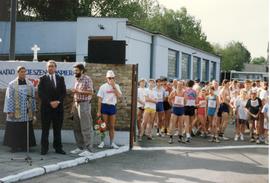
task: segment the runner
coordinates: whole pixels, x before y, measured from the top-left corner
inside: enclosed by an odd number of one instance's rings
[[[145,81],[144,79],[140,79],[138,83],[139,83],[139,86],[137,96],[137,122],[138,134],[140,134],[141,128],[142,119],[144,110],[145,100],[145,96],[144,98],[146,89],[145,86]]]
[[[219,97],[220,105],[218,113],[218,115],[221,119],[219,137],[224,140],[228,140],[230,139],[226,137],[225,138],[224,133],[228,125],[229,117],[230,107],[231,107],[230,103],[230,99],[229,80],[225,79],[222,84],[223,86],[221,90],[220,89]]]
[[[157,98],[156,110],[157,114],[156,116],[158,119],[158,125],[157,132],[157,136],[161,136],[164,137],[165,135],[165,131],[164,127],[165,127],[164,123],[165,119],[164,104],[163,104],[165,96],[165,91],[162,86],[161,83],[162,83],[161,79],[157,79],[156,82],[156,89],[155,89],[157,93],[158,99]]]
[[[245,109],[246,103],[247,105],[248,98],[247,91],[243,90],[241,90],[240,95],[237,99],[235,103],[236,113],[236,127],[235,136],[234,140],[238,142],[239,136],[241,141],[244,141],[244,135],[246,123],[248,123],[248,115]]]
[[[156,110],[157,97],[157,93],[154,87],[155,87],[155,80],[153,79],[149,79],[149,88],[145,90],[145,103],[144,110],[143,119],[140,132],[138,141],[140,142],[142,141],[142,137],[145,131],[145,135],[146,135],[148,140],[152,140],[152,132],[153,124],[155,116]]]
[[[170,128],[169,133],[170,137],[169,144],[173,143],[173,135],[175,131],[175,127],[177,123],[178,125],[178,138],[179,136],[178,142],[186,143],[183,137],[183,124],[184,106],[184,96],[183,83],[182,81],[178,81],[177,88],[177,90],[172,92],[169,97],[169,101],[172,106],[173,106],[172,110]]]
[[[209,124],[210,130],[212,136],[211,140],[208,141],[213,142],[219,143],[220,142],[218,138],[218,124],[217,113],[219,109],[220,103],[219,105],[219,100],[217,95],[215,95],[215,87],[213,86],[211,86],[209,92],[209,96],[207,98],[207,112]]]
[[[251,90],[251,97],[248,101],[246,105],[246,110],[249,116],[249,120],[250,136],[250,142],[255,142],[254,130],[255,124],[257,129],[256,131],[257,139],[256,143],[260,143],[258,128],[259,129],[258,125],[259,115],[260,111],[261,113],[262,104],[261,99],[257,97],[257,93],[256,89],[252,89],[254,90]]]
[[[203,137],[207,137],[206,132],[207,134],[206,123],[206,108],[207,104],[206,97],[206,92],[205,88],[202,88],[200,92],[199,93],[198,99],[197,102],[198,102],[197,104],[198,110],[197,108],[197,113],[200,126],[200,128],[198,127],[197,129],[201,131],[201,136]],[[195,136],[197,132],[198,131],[195,131]]]
[[[164,133],[167,134],[168,132],[167,128],[168,129],[169,128],[171,115],[171,106],[169,102],[168,103],[168,98],[170,94],[172,91],[172,83],[168,82],[164,79],[163,88],[164,86],[165,94],[165,98],[163,103],[165,115],[165,129]]]
[[[263,107],[262,112],[264,115],[264,132],[265,144],[268,144],[269,140],[268,137],[269,139],[268,135],[269,123],[269,97],[266,97],[264,106]]]
[[[193,123],[195,113],[196,99],[197,98],[196,91],[192,89],[193,85],[194,85],[194,81],[193,80],[189,80],[187,83],[187,89],[186,89],[184,97],[185,101],[185,119],[184,117],[185,124],[186,142],[190,142],[191,138],[191,134],[190,136],[192,125],[192,121]]]

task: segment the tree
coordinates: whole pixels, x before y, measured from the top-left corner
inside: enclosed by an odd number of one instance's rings
[[[254,64],[263,65],[261,64],[266,64],[266,59],[265,58],[261,56],[262,57],[256,57],[252,59],[251,63]]]
[[[148,17],[145,21],[143,26],[148,30],[154,32],[158,32],[163,34],[171,38],[190,45],[201,49],[213,53],[213,48],[211,44],[207,41],[207,37],[202,31],[201,26],[201,22],[194,17],[188,14],[186,8],[181,8],[180,10],[174,11],[170,9],[163,8],[159,8],[153,15]]]
[[[131,23],[141,27],[149,31],[161,33],[171,38],[209,52],[213,52],[213,46],[207,41],[207,37],[201,28],[201,22],[194,17],[188,14],[186,8],[182,8],[179,10],[175,11],[161,7],[157,1],[158,0],[18,0],[18,20],[25,21],[33,20],[52,21],[58,21],[62,20],[75,21],[79,16],[102,17],[121,17],[128,18]]]
[[[244,67],[244,63],[249,63],[251,58],[250,53],[244,45],[240,42],[236,42],[232,41],[222,50],[221,54],[222,58],[221,65],[221,70],[226,71],[234,70],[241,71]]]

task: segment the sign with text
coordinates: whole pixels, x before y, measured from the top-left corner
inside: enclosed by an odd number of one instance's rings
[[[39,77],[40,77],[45,74],[47,74],[46,66],[47,62],[42,62],[22,61],[0,61],[0,88],[7,88],[8,83],[13,80],[17,77],[17,71],[16,71],[18,66],[24,66],[26,69],[26,78],[30,80],[35,85],[33,86],[37,87],[39,81]],[[60,62],[56,62],[57,66],[57,73],[65,78],[66,88],[69,89],[73,88],[74,84],[73,67],[76,64],[74,63]]]

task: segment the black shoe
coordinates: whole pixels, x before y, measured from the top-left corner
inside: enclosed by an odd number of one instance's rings
[[[41,155],[46,155],[48,152],[48,150],[41,150],[41,154],[40,152]]]
[[[54,153],[61,154],[65,155],[67,153],[62,149],[58,149],[54,151],[56,152]]]

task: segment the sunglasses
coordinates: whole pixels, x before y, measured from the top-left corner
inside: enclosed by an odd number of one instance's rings
[[[115,78],[111,77],[108,77],[109,80],[113,80]]]

